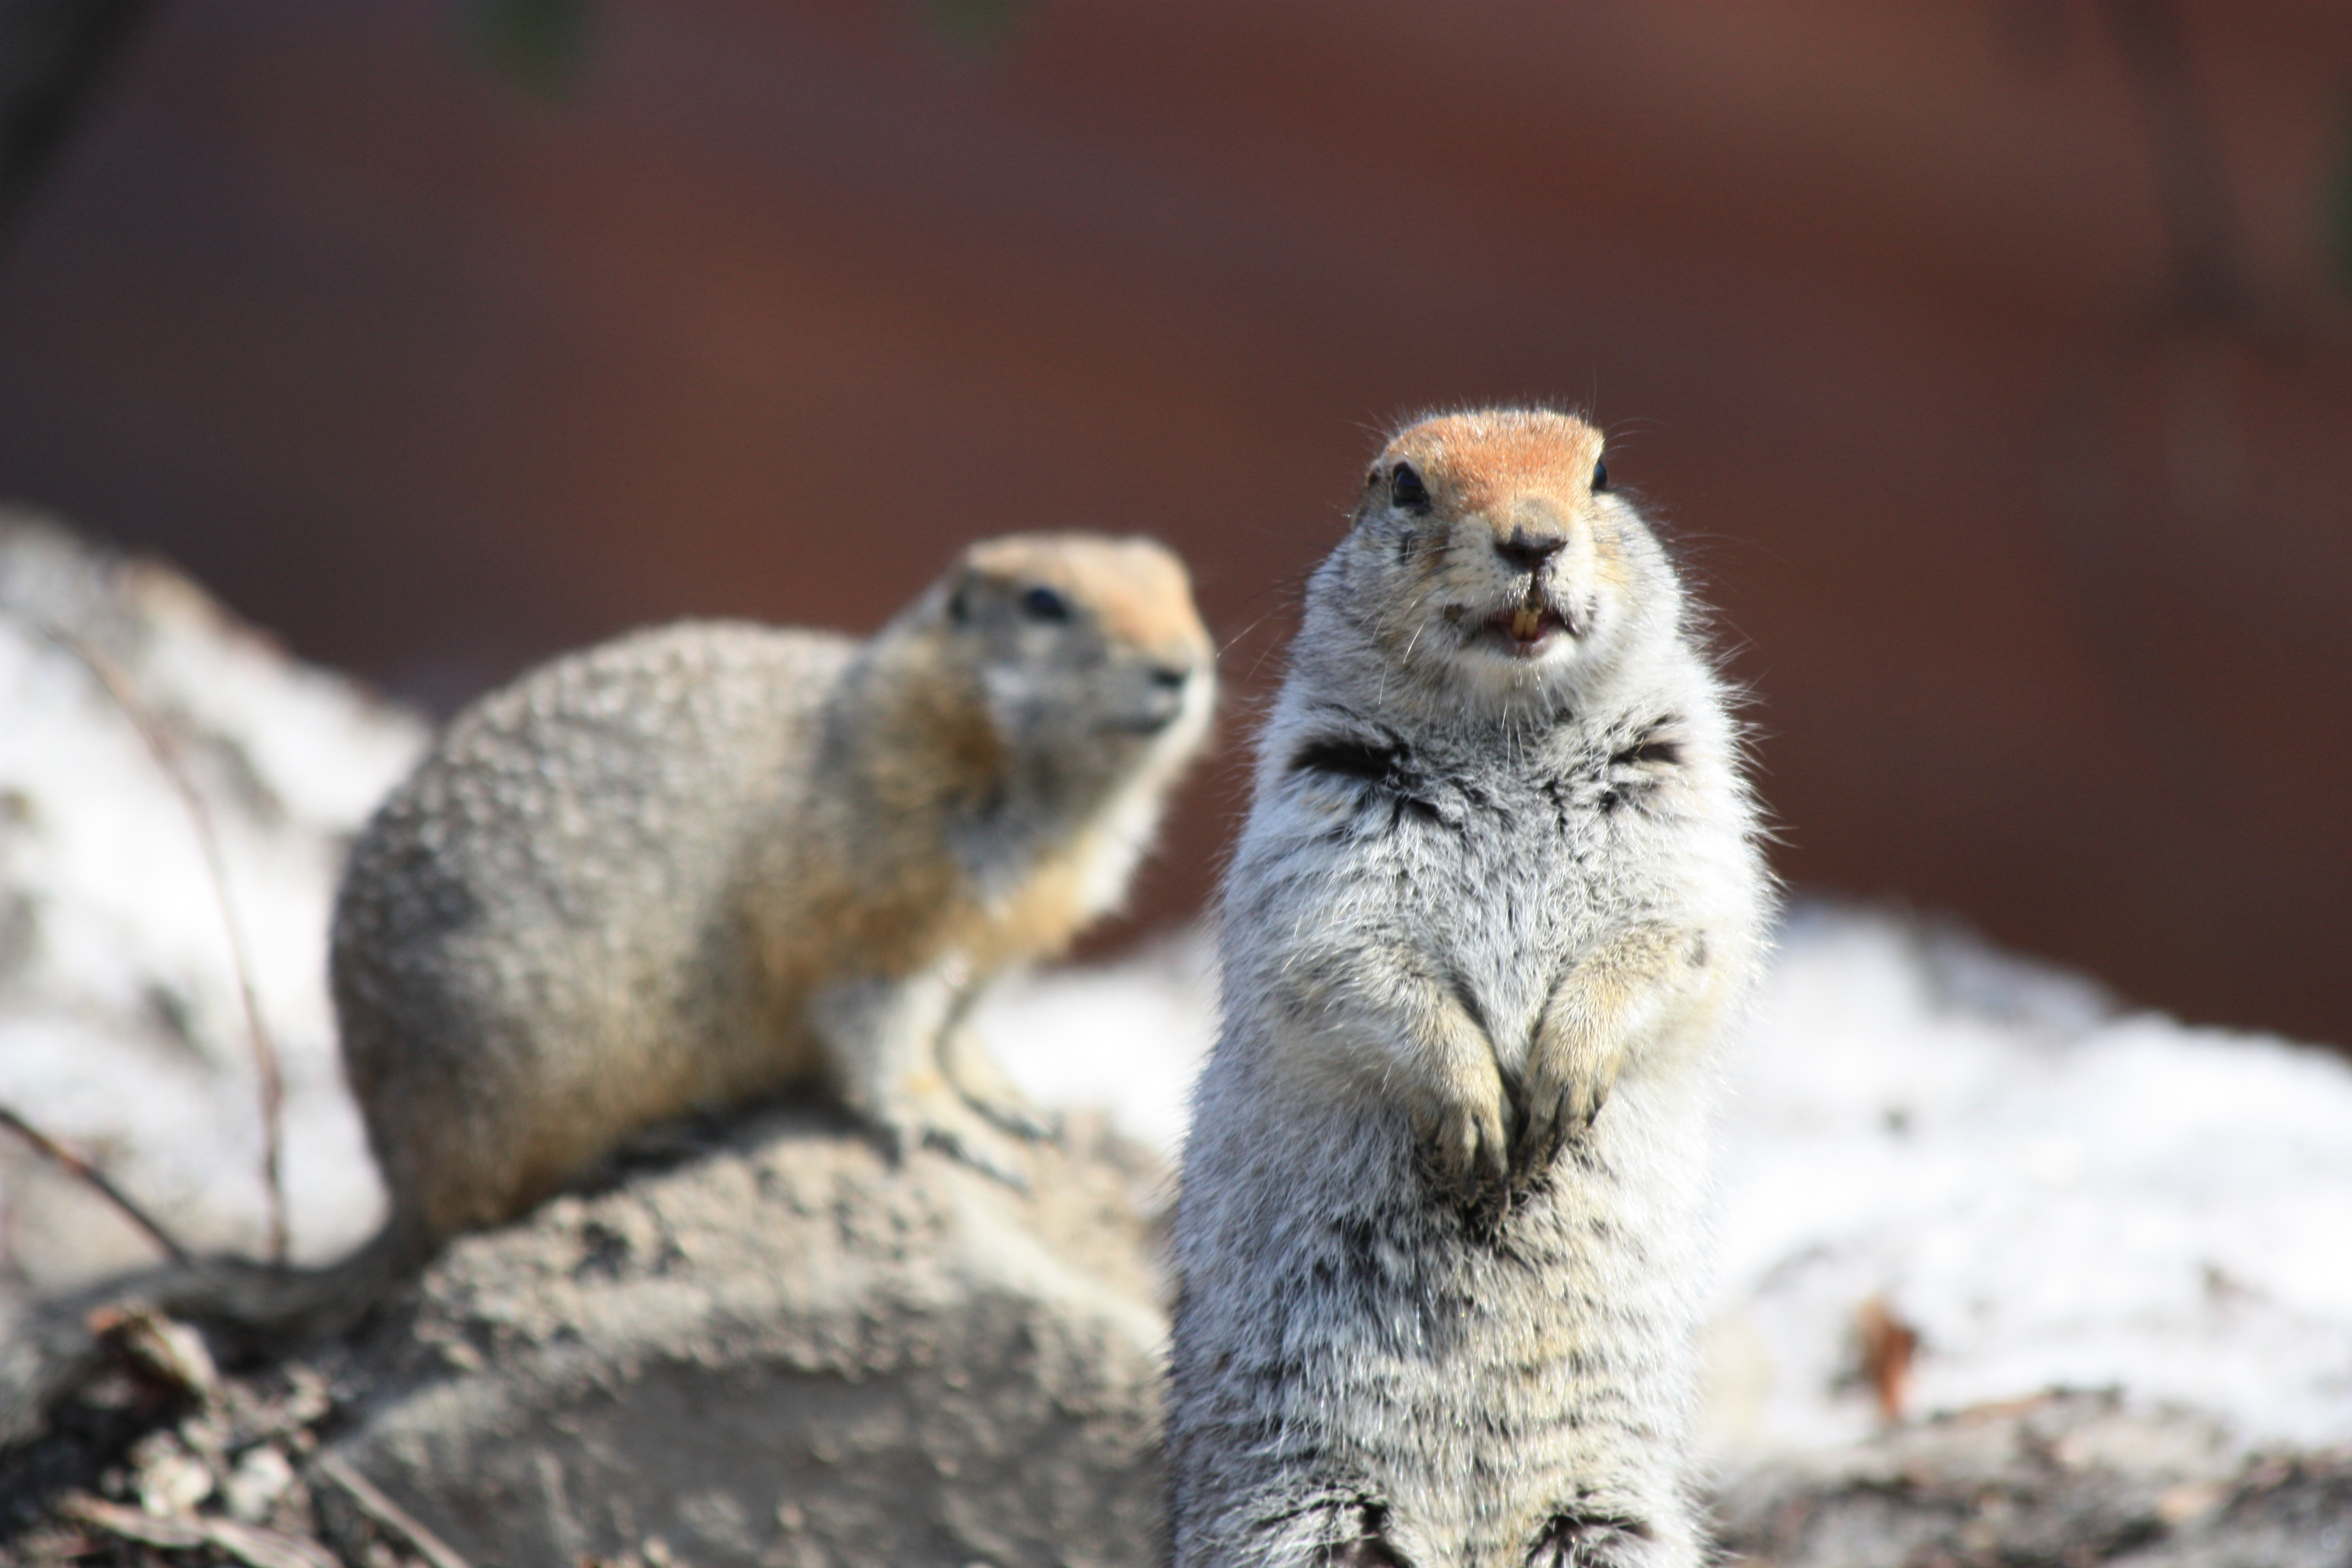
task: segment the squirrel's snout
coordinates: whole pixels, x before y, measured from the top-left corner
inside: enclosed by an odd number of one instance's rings
[[[1531,533],[1523,526],[1515,526],[1508,538],[1497,538],[1495,542],[1496,552],[1517,570],[1532,574],[1538,571],[1565,547],[1567,541],[1564,535],[1543,532]]]
[[[1116,727],[1141,734],[1154,734],[1175,722],[1186,710],[1188,693],[1202,671],[1202,666],[1191,663],[1152,661],[1145,664],[1139,671],[1142,687],[1139,702]]]

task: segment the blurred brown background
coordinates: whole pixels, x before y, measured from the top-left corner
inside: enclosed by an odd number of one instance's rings
[[[1719,604],[1735,668],[1752,683],[1780,868],[1801,886],[1908,899],[2190,1016],[2352,1041],[2352,22],[2343,2],[1617,5],[1542,0],[157,0],[17,216],[0,258],[0,489],[177,561],[292,646],[445,710],[530,659],[645,619],[703,612],[871,627],[971,534],[1050,524],[1155,531],[1187,553],[1228,651],[1229,738],[1140,893],[1145,923],[1196,909],[1242,792],[1238,742],[1271,679],[1298,575],[1332,541],[1381,426],[1426,405],[1535,397],[1588,408],[1612,433],[1612,474],[1651,500]]]

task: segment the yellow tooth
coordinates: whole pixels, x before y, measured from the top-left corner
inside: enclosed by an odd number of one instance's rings
[[[1524,643],[1537,639],[1542,626],[1542,618],[1539,609],[1523,604],[1516,609],[1511,623],[1511,630],[1514,637]]]

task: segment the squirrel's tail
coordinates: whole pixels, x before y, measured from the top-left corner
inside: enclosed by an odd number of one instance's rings
[[[241,1361],[275,1355],[306,1342],[342,1335],[357,1326],[394,1284],[422,1265],[425,1252],[395,1220],[347,1258],[321,1268],[291,1268],[226,1257],[169,1265],[118,1279],[33,1307],[0,1343],[0,1453],[39,1435],[50,1412],[106,1361],[104,1336],[110,1322],[146,1312],[197,1325],[216,1354]]]

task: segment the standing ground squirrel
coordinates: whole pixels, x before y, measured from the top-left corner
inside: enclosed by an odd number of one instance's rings
[[[1259,742],[1255,801],[1221,896],[1225,1025],[1198,1088],[1175,1227],[1179,1274],[1169,1424],[1178,1564],[1410,1563],[1421,1568],[1697,1563],[1704,1549],[1685,1482],[1696,1327],[1706,1285],[1704,1201],[1718,1043],[1755,971],[1770,894],[1722,685],[1692,635],[1691,611],[1663,550],[1630,505],[1609,490],[1598,431],[1549,411],[1496,410],[1425,419],[1395,436],[1371,468],[1351,532],[1313,576],[1287,678]]]

